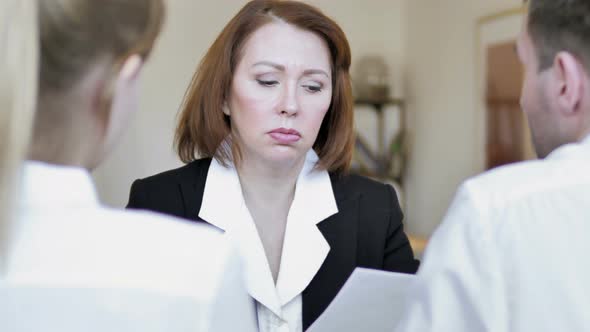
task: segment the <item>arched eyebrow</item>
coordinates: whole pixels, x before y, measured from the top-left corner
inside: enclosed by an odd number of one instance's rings
[[[285,71],[285,66],[273,62],[267,61],[261,61],[256,63],[251,67],[262,66],[268,66],[273,68],[279,71]],[[308,69],[303,72],[304,75],[313,75],[318,74],[326,76],[328,78],[330,78],[330,75],[325,71],[321,69]]]
[[[327,72],[323,71],[325,70],[317,69],[309,69],[304,71],[304,75],[311,75],[318,74],[326,76],[327,78],[331,78],[330,77]]]

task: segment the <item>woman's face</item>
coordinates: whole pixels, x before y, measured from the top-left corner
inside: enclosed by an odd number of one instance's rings
[[[325,115],[330,106],[332,94],[332,78],[330,53],[324,40],[315,34],[285,23],[269,23],[256,30],[250,37],[244,46],[241,56],[233,77],[229,98],[223,110],[230,117],[233,139],[239,143],[245,162],[253,160],[278,166],[288,166],[303,160],[306,154],[313,146]]]

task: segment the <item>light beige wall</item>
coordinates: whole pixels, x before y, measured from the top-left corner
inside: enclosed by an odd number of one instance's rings
[[[182,165],[172,151],[172,142],[176,116],[181,99],[197,63],[223,27],[245,2],[245,0],[210,0],[204,1],[182,0],[172,0],[168,2],[168,16],[165,28],[151,59],[144,71],[141,110],[122,143],[102,166],[94,172],[100,197],[105,203],[115,206],[122,206],[126,205],[130,185],[133,180]],[[395,72],[401,72],[404,40],[403,25],[404,0],[310,0],[309,2],[316,5],[340,24],[350,40],[353,56],[375,53],[384,55]],[[394,92],[401,95],[402,81],[401,76],[394,76]]]
[[[365,55],[377,54],[383,57],[391,70],[391,84],[393,88],[392,94],[397,97],[403,95],[404,57],[404,51],[406,32],[405,16],[407,0],[309,0],[308,2],[312,3],[323,9],[325,13],[335,19],[345,32],[350,43],[353,57],[353,73],[355,68],[355,60]]]
[[[406,180],[407,200],[407,229],[416,234],[428,236],[439,223],[450,203],[458,185],[465,179],[481,170],[482,151],[473,140],[478,136],[477,116],[478,100],[476,82],[476,23],[478,18],[502,10],[519,6],[522,0],[407,0],[406,27],[407,34],[405,47],[407,63],[406,95],[408,102],[408,119],[412,132],[412,155]]]

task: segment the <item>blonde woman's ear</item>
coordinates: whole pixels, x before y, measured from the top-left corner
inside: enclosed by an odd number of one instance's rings
[[[137,78],[142,67],[143,63],[142,59],[139,55],[135,54],[127,58],[123,64],[119,74],[120,78],[126,80],[133,80]]]
[[[223,112],[225,115],[230,116],[230,110],[227,103],[228,102],[224,102],[222,108]]]

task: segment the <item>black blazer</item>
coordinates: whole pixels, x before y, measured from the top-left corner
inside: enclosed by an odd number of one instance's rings
[[[392,187],[363,177],[353,175],[340,177],[330,174],[332,185],[339,212],[319,223],[318,227],[331,248],[322,266],[302,295],[303,309],[303,329],[307,329],[322,313],[335,296],[356,267],[362,267],[407,273],[416,273],[419,263],[415,259],[407,237],[403,230],[402,215],[395,192]],[[179,168],[133,182],[127,208],[146,209],[200,222],[207,222],[198,218],[211,159],[200,159]]]

